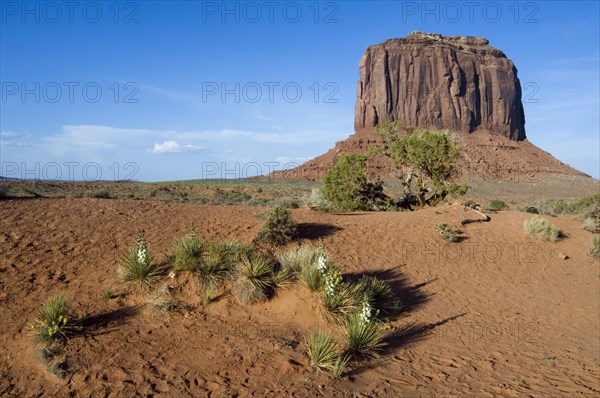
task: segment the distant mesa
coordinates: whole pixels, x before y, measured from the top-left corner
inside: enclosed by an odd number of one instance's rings
[[[560,161],[532,144],[526,139],[524,110],[521,100],[521,87],[516,68],[503,52],[491,46],[486,38],[465,36],[444,36],[437,34],[414,32],[403,38],[393,39],[367,48],[359,63],[359,77],[355,110],[355,133],[345,140],[337,143],[334,148],[294,169],[275,173],[274,177],[319,181],[343,154],[351,152],[367,153],[369,146],[387,144],[372,133],[377,124],[389,121],[400,121],[404,125],[457,133],[460,138],[461,152],[458,162],[460,178],[520,179],[539,174],[586,175]],[[367,162],[370,176],[385,179],[398,177],[388,157],[373,154]]]

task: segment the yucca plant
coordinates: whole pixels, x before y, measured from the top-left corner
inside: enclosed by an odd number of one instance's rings
[[[340,271],[330,264],[326,269],[323,277],[324,281],[321,297],[322,305],[324,310],[323,314],[326,320],[330,322],[340,323],[350,314],[355,311],[359,303],[354,290],[350,284],[344,281]]]
[[[175,241],[175,247],[173,252],[170,256],[172,261],[171,264],[176,271],[192,271],[199,265],[203,251],[203,244],[192,230],[189,234],[180,238]]]
[[[373,276],[363,275],[356,283],[353,287],[355,296],[362,300],[366,300],[369,304],[377,313],[381,311],[389,313],[398,312],[400,309],[400,305],[399,301],[395,296],[390,286],[385,282]]]
[[[143,230],[138,232],[136,242],[136,246],[127,250],[119,266],[117,275],[120,280],[132,290],[136,292],[147,292],[153,288],[165,271],[164,267],[154,261],[153,257],[148,251]]]
[[[44,343],[48,343],[66,336],[67,332],[72,326],[69,322],[70,300],[64,295],[61,294],[51,297],[37,313],[37,318],[32,327],[36,332],[36,341]]]
[[[302,284],[308,289],[312,292],[316,292],[321,291],[324,286],[325,281],[324,276],[321,272],[316,265],[309,265],[302,268],[300,275],[300,279]]]
[[[333,335],[327,331],[317,330],[310,337],[307,342],[307,348],[310,361],[310,365],[320,369],[331,370],[335,377],[340,377],[349,360],[349,356],[344,355],[342,348],[336,341]]]
[[[204,253],[202,255],[201,260],[195,267],[194,272],[199,285],[204,291],[206,302],[210,302],[214,293],[222,286],[225,280],[231,272],[231,266],[227,258],[227,253],[224,245],[216,243],[206,245]]]
[[[237,241],[229,241],[221,244],[225,253],[224,256],[226,261],[228,265],[233,266],[240,263],[243,259],[250,256],[254,253],[255,249],[252,245],[241,243]]]
[[[385,335],[384,329],[384,325],[376,321],[371,320],[370,318],[366,319],[364,312],[360,312],[354,313],[347,317],[344,323],[343,327],[349,352],[356,357],[371,358],[375,358],[379,356],[379,352],[385,345],[384,339]]]
[[[315,261],[304,264],[300,272],[301,281],[310,291],[315,292],[321,291],[325,286],[326,279],[325,277],[330,267],[332,266],[328,256],[324,250],[321,243],[316,252]]]
[[[273,265],[271,261],[263,256],[259,255],[255,255],[244,258],[238,268],[236,278],[234,282],[234,294],[244,303],[249,304],[267,301],[273,290]]]
[[[321,294],[321,298],[324,318],[329,322],[336,323],[343,323],[345,318],[357,310],[359,303],[356,296],[353,291],[351,286],[347,283],[341,283],[332,294],[324,290]]]

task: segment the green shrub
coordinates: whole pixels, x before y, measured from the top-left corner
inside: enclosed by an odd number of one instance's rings
[[[436,133],[429,131],[425,131],[415,134],[409,134],[396,139],[390,145],[391,158],[395,166],[407,169],[403,182],[405,195],[413,196],[419,206],[434,205],[445,198],[450,193],[466,193],[467,187],[451,183],[456,173],[455,161],[458,155],[458,149],[455,140],[446,134]]]
[[[115,197],[107,190],[96,190],[92,191],[87,191],[86,196],[91,198],[108,199],[112,199]]]
[[[504,201],[500,200],[491,200],[487,209],[485,210],[495,211],[499,211],[504,209],[508,207],[508,206]]]
[[[459,230],[455,230],[449,229],[446,223],[439,223],[435,226],[440,235],[443,239],[453,243],[456,243],[461,241],[461,236],[459,236],[463,233]]]
[[[261,255],[255,255],[250,257],[245,258],[239,266],[234,283],[234,293],[242,303],[251,304],[267,301],[274,289],[273,278],[273,263],[268,259]]]
[[[257,238],[260,241],[274,245],[283,245],[295,238],[298,234],[298,229],[290,213],[285,208],[278,206],[272,208],[263,224],[261,231],[259,231]]]
[[[303,197],[303,202],[305,206],[312,210],[324,211],[328,211],[330,209],[331,205],[323,193],[321,188],[314,187],[311,191],[310,195]]]
[[[366,198],[360,193],[367,188],[366,161],[366,156],[355,153],[350,153],[342,156],[332,168],[327,173],[324,178],[322,192],[326,200],[330,202],[332,209],[336,211],[351,211],[368,210],[368,204]]]
[[[385,336],[384,325],[378,322],[365,320],[361,313],[354,313],[347,318],[344,323],[344,333],[346,338],[348,349],[355,357],[371,358],[375,358],[379,356],[379,352],[385,345],[384,338]]]
[[[543,218],[537,217],[532,217],[531,219],[525,220],[524,224],[524,228],[527,233],[541,240],[546,240],[555,242],[561,238],[562,232],[555,226],[547,220]]]
[[[136,240],[136,246],[127,250],[119,266],[117,274],[121,282],[128,286],[133,291],[142,293],[152,289],[164,273],[166,268],[155,262],[153,257],[148,251],[143,231],[139,231]]]
[[[310,365],[317,368],[332,371],[334,377],[340,377],[342,374],[350,358],[344,354],[342,349],[335,339],[332,334],[322,330],[316,330],[307,341],[307,350],[310,361]]]
[[[70,329],[71,325],[69,322],[70,300],[63,294],[51,297],[38,312],[36,321],[32,326],[36,333],[36,341],[44,343],[48,343],[66,336],[66,332]]]
[[[589,253],[587,254],[595,259],[600,260],[600,235],[595,235],[592,241],[592,246],[588,252]]]

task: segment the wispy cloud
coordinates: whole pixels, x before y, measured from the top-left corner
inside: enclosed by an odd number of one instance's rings
[[[177,142],[178,141],[170,140],[162,143],[155,143],[153,148],[149,150],[154,154],[175,153],[188,152],[201,150],[204,149],[200,146],[190,144],[186,144],[182,145]]]

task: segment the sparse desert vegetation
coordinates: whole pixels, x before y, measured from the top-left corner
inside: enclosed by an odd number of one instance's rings
[[[103,267],[77,266],[88,254],[69,265],[73,271],[50,282],[61,284],[62,279],[84,281],[90,278],[103,281],[84,294],[74,284],[66,291],[78,300],[78,316],[68,313],[64,330],[69,339],[58,338],[43,344],[52,354],[39,361],[41,370],[59,380],[93,372],[85,367],[79,357],[92,358],[84,346],[97,344],[86,336],[93,335],[107,343],[123,332],[132,340],[138,324],[162,342],[181,338],[185,341],[201,327],[203,353],[183,342],[185,348],[175,349],[174,356],[188,357],[191,353],[204,359],[216,353],[208,345],[225,340],[242,342],[231,328],[238,323],[244,327],[264,327],[271,320],[299,323],[298,332],[286,334],[285,328],[259,334],[244,350],[265,350],[271,336],[285,336],[282,347],[292,347],[269,355],[301,364],[288,371],[270,369],[292,380],[303,375],[301,369],[315,367],[326,371],[313,373],[325,383],[334,378],[364,380],[379,372],[378,357],[395,364],[394,352],[400,347],[407,352],[428,346],[442,337],[426,338],[425,326],[411,325],[402,314],[424,314],[420,302],[419,285],[427,281],[429,273],[442,275],[443,267],[465,269],[466,265],[444,256],[444,249],[433,259],[435,247],[414,245],[413,236],[427,236],[442,214],[446,231],[465,217],[463,206],[447,205],[411,213],[374,213],[359,215],[338,215],[299,209],[290,212],[296,225],[309,225],[316,230],[309,241],[301,236],[283,246],[254,246],[250,243],[262,228],[262,223],[254,217],[255,209],[241,207],[222,212],[217,222],[210,211],[198,217],[178,213],[185,204],[174,203],[167,224],[160,220],[153,201],[101,201],[101,212],[85,207],[73,207],[62,217],[67,223],[81,212],[92,211],[81,219],[106,230],[110,224],[99,220],[116,213],[107,211],[115,204],[128,218],[113,220],[118,226],[115,242],[131,243],[138,227],[151,230],[131,248],[122,247],[106,260],[100,260]],[[481,244],[481,235],[508,230],[518,237],[518,226],[528,219],[524,213],[507,211],[493,216],[493,223],[462,226],[468,233],[469,251]],[[139,265],[147,265],[139,255],[150,252],[161,271],[149,274],[144,266],[130,284],[119,278],[122,285],[115,285],[114,269],[121,267],[127,253]],[[580,234],[587,242],[591,233],[580,227],[581,215],[560,216],[561,225],[570,225],[570,238],[560,243],[573,261],[581,261],[587,250],[575,249]],[[408,264],[409,274],[421,276],[409,285],[394,279],[391,268],[402,261]],[[519,252],[521,261],[525,254],[533,256],[527,268],[533,272],[549,260],[536,251]],[[499,252],[504,269],[518,267],[513,253]],[[389,241],[362,232],[365,224],[372,231],[384,231]],[[136,315],[111,315],[130,312],[136,305],[148,309]],[[134,226],[128,221],[139,209],[147,207]],[[133,364],[137,360],[112,353],[123,363]],[[475,249],[471,261],[489,261]],[[339,238],[337,230],[354,237],[351,243]],[[8,201],[9,206],[24,206],[33,201]],[[488,269],[494,279],[503,280],[505,274]],[[162,372],[172,366],[152,360]],[[460,292],[442,293],[444,302]],[[111,253],[112,241],[107,239],[103,249]],[[420,341],[413,347],[410,342],[414,332]],[[236,223],[224,222],[236,211]],[[539,241],[536,245],[549,248],[552,242]],[[128,344],[121,340],[119,350],[127,350]],[[52,211],[59,211],[58,203],[47,207]],[[430,321],[428,328],[444,330]],[[51,236],[40,235],[47,246]],[[102,252],[95,252],[94,258],[102,259]],[[227,329],[218,329],[221,324],[232,325]],[[330,224],[339,226],[333,230],[324,226]],[[235,314],[248,314],[250,320]],[[226,355],[211,366],[227,359]],[[36,315],[27,318],[35,323]],[[408,229],[410,234],[397,234]],[[304,314],[294,319],[293,313]],[[181,225],[186,232],[181,236]]]
[[[558,241],[562,237],[563,233],[553,224],[549,221],[544,218],[538,217],[537,216],[529,219],[524,222],[524,228],[527,233],[528,234],[538,239],[542,240],[546,240],[554,242]]]

